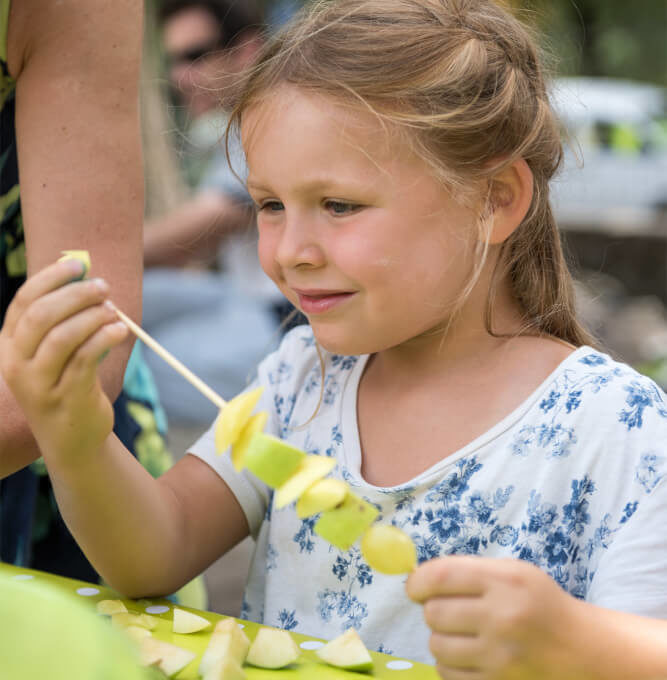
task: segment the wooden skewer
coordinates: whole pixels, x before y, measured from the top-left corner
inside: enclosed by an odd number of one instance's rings
[[[136,323],[114,305],[110,303],[117,315],[139,339],[149,347],[178,373],[220,409],[226,405],[226,401],[221,397],[185,366],[149,335]]]

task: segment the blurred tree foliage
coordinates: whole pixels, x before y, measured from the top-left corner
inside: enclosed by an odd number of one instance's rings
[[[663,84],[667,83],[667,2],[663,0],[576,0],[512,0],[512,4],[519,9],[520,14],[533,18],[533,22],[545,37],[546,47],[557,59],[556,68],[561,75],[587,75],[637,79]]]
[[[504,0],[506,4],[513,6],[522,18],[535,26],[544,37],[546,51],[554,56],[553,68],[559,75],[583,75],[628,78],[665,84],[667,80],[667,0]],[[283,17],[306,0],[260,0],[268,14]]]

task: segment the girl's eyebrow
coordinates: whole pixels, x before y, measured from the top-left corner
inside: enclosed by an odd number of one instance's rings
[[[324,175],[301,182],[297,186],[298,193],[305,193],[321,191],[325,189],[330,190],[343,189],[348,185],[344,185],[333,175]],[[269,187],[249,177],[246,182],[248,189],[253,189],[259,191],[264,190],[269,192]]]

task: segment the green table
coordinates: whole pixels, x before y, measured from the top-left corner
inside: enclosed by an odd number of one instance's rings
[[[112,589],[43,572],[0,563],[0,579],[22,580],[28,588],[31,582],[49,584],[64,593],[89,605],[91,610],[95,612],[96,602],[106,599],[122,599],[129,611],[153,614],[159,620],[158,627],[151,633],[157,638],[195,652],[198,656],[174,677],[178,680],[198,680],[197,670],[202,654],[208,643],[211,630],[217,621],[227,617],[211,612],[203,612],[183,607],[182,608],[211,620],[212,626],[204,631],[187,635],[172,633],[173,603],[162,599],[129,600],[121,597]],[[434,667],[371,651],[374,667],[370,673],[348,672],[328,666],[319,661],[314,652],[323,642],[320,638],[291,632],[294,639],[303,651],[297,662],[288,668],[272,671],[245,666],[247,680],[361,680],[365,677],[379,678],[385,680],[439,680]],[[252,640],[260,626],[256,623],[238,619],[248,636]],[[5,622],[0,621],[0,631]]]

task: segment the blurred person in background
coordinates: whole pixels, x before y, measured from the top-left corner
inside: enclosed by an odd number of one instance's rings
[[[252,63],[264,40],[265,26],[260,8],[250,0],[165,0],[158,5],[158,22],[168,77],[185,131],[175,139],[188,182],[193,185],[193,195],[168,211],[148,216],[145,226],[144,328],[225,399],[245,388],[255,363],[279,340],[281,322],[292,308],[260,268],[256,250],[257,237],[252,203],[244,187],[245,161],[238,140],[231,138],[228,158],[224,144],[226,96],[239,74]],[[215,407],[156,356],[148,356],[170,422],[204,425],[215,412]]]

